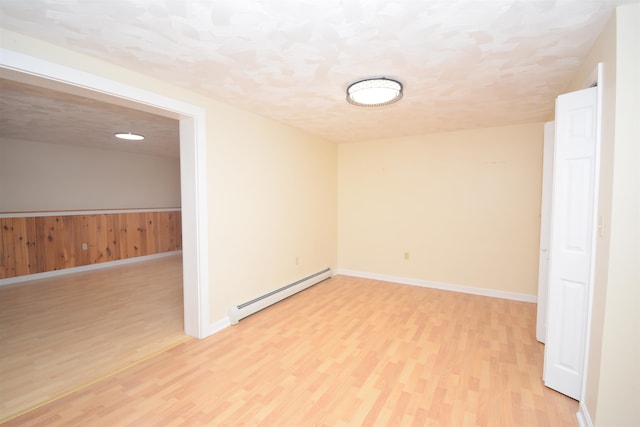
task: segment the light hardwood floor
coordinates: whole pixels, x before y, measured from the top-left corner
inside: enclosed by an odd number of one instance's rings
[[[341,276],[336,276],[254,315],[206,339],[192,339],[128,369],[8,422],[6,426],[89,426],[256,426],[356,426],[360,425],[467,426],[576,426],[577,402],[544,387],[541,381],[543,346],[535,341],[535,304],[525,303]]]
[[[182,261],[180,255],[153,260],[0,287],[0,420],[63,394],[183,341],[187,338],[183,330]]]

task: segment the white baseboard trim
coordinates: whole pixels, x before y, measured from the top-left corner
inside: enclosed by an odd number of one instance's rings
[[[334,275],[338,274],[384,281],[417,286],[470,294],[506,299],[533,303],[537,303],[537,297],[533,295],[497,290],[445,283],[387,275],[344,269],[335,269]]]
[[[10,278],[0,279],[0,286],[2,286],[41,279],[55,277],[80,272],[96,270],[122,265],[177,255],[183,252],[180,250],[156,254],[136,257],[119,260],[64,269],[60,270],[56,270],[48,272],[38,273]]]
[[[577,420],[580,427],[594,427],[594,426],[587,408],[584,402],[580,402],[578,411],[576,415]]]
[[[221,331],[231,326],[231,321],[229,317],[230,316],[225,316],[225,317],[215,322],[210,324],[208,333],[207,337]]]

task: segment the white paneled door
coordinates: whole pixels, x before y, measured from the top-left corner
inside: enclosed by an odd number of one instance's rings
[[[597,146],[598,142],[597,131],[597,88],[593,87],[559,96],[556,102],[556,110],[550,248],[547,302],[547,315],[544,369],[543,377],[545,385],[573,398],[580,399],[584,368],[592,276],[592,263],[594,255],[595,220],[596,210]]]
[[[553,174],[554,139],[555,125],[555,121],[545,123],[544,130],[543,169],[541,212],[540,239],[539,266],[537,312],[536,337],[538,341],[544,343],[546,338],[547,314],[548,272],[549,258],[550,232]]]

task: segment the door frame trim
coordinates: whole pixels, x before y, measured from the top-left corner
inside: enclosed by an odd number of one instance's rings
[[[599,228],[603,226],[600,219],[601,217],[599,210],[600,178],[602,131],[602,118],[603,86],[604,82],[603,75],[603,63],[599,61],[589,78],[585,83],[583,89],[596,86],[597,92],[596,105],[597,110],[596,121],[596,146],[594,160],[594,172],[595,176],[594,187],[595,200],[594,201],[594,214],[592,248],[592,258],[589,275],[591,284],[588,294],[586,328],[585,332],[584,363],[582,383],[579,401],[584,402],[586,395],[590,348],[595,278],[595,271],[597,256],[596,248],[599,235]]]

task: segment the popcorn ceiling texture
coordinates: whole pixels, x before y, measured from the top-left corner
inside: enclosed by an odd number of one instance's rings
[[[168,157],[179,157],[179,122],[175,120],[78,96],[7,80],[0,79],[0,137],[10,139],[117,150]],[[131,142],[115,138],[114,134],[121,131],[142,133],[146,140]]]
[[[616,5],[636,1],[614,0],[563,0],[551,1],[491,0],[481,1],[459,0],[233,0],[162,0],[68,1],[53,0],[1,0],[0,25],[8,29],[110,61],[336,141],[356,141],[453,130],[488,127],[547,120],[552,113],[556,95],[562,93]],[[345,102],[345,90],[350,82],[373,76],[398,78],[406,88],[401,102],[377,109],[357,107]]]

